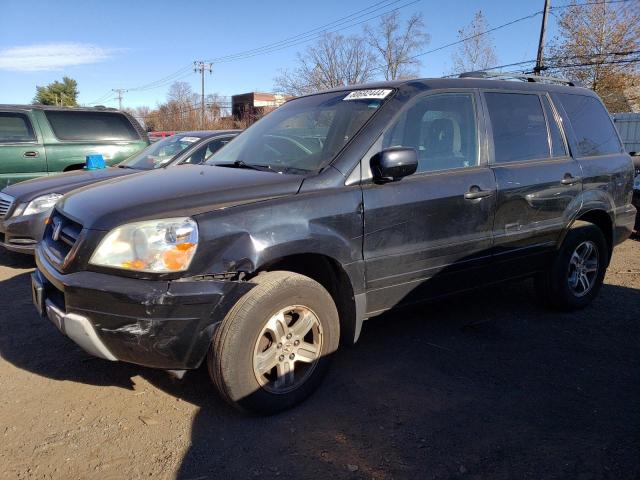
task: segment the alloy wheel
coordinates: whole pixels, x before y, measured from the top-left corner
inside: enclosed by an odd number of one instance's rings
[[[290,392],[301,386],[310,376],[321,357],[323,336],[322,327],[317,315],[308,307],[296,305],[287,307],[279,311],[268,320],[259,335],[255,345],[253,357],[253,367],[255,376],[262,388],[272,393],[281,394]]]
[[[570,258],[568,272],[568,285],[572,293],[578,297],[582,297],[589,293],[595,284],[598,273],[599,265],[599,261],[598,250],[594,242],[588,240],[579,244],[574,251]]]

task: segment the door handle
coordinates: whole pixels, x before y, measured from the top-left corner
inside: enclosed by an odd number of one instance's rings
[[[561,184],[564,185],[572,185],[581,181],[581,177],[575,177],[570,174],[565,174],[565,175],[561,180]]]
[[[473,185],[475,186],[470,187],[469,191],[464,194],[464,198],[468,200],[472,200],[479,199],[491,196],[495,193],[491,190],[481,190],[479,186]]]
[[[27,151],[23,153],[23,157],[28,158],[35,158],[39,156],[39,152],[35,151]]]

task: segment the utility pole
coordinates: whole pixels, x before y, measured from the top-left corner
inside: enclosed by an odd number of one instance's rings
[[[550,7],[550,0],[545,0],[542,22],[540,34],[538,50],[537,55],[536,64],[534,68],[534,73],[539,76],[544,69],[543,62],[543,52],[544,48],[545,38],[547,19]]]
[[[128,91],[125,89],[119,88],[121,89],[113,89],[111,90],[117,94],[117,96],[119,104],[119,110],[122,110],[122,106],[123,94],[124,93]]]
[[[205,72],[208,71],[211,75],[213,63],[199,60],[201,61],[194,61],[194,72],[199,72],[201,75],[201,127],[204,131],[205,125],[205,79]]]

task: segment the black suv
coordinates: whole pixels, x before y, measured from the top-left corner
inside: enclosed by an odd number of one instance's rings
[[[34,305],[64,333],[95,356],[181,372],[207,363],[213,381],[224,398],[241,409],[270,413],[285,409],[302,400],[318,386],[338,345],[356,342],[364,320],[392,308],[505,280],[534,276],[543,301],[561,309],[586,307],[599,292],[614,247],[630,235],[636,211],[631,204],[634,170],[603,104],[592,91],[535,77],[526,82],[475,78],[409,80],[338,89],[294,99],[268,115],[211,157],[204,165],[187,165],[114,180],[78,190],[59,201],[35,254],[38,267],[32,278]]]

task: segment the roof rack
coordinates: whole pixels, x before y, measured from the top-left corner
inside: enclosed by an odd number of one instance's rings
[[[517,73],[504,73],[481,71],[473,71],[469,72],[464,72],[459,74],[459,78],[475,78],[498,79],[514,79],[528,82],[545,83],[554,83],[572,86],[578,86],[580,85],[576,82],[561,78],[535,75],[531,74]]]

